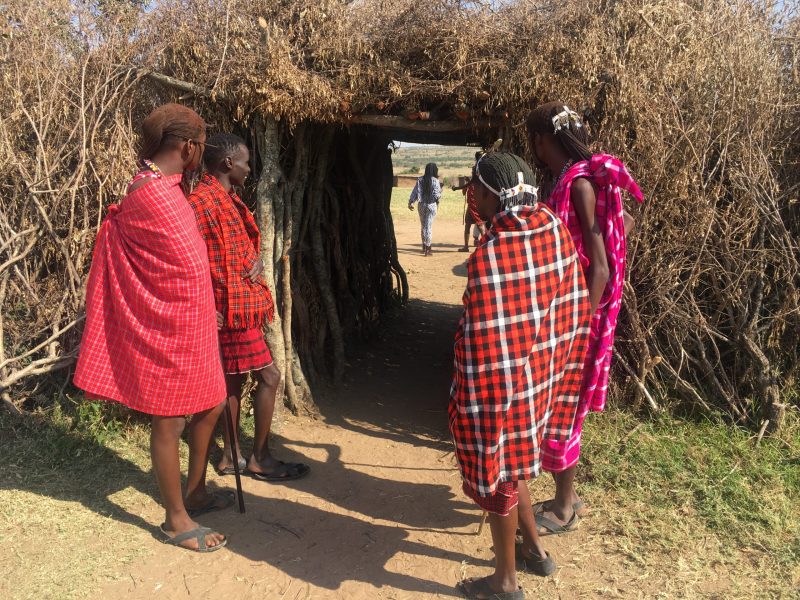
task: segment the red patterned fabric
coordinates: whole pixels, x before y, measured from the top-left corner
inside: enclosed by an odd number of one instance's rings
[[[482,224],[483,222],[477,210],[474,197],[474,192],[475,184],[473,178],[463,190],[466,200],[465,224]]]
[[[484,497],[477,494],[475,490],[464,482],[462,487],[465,494],[477,504],[481,508],[491,513],[497,514],[501,516],[507,516],[513,508],[517,506],[519,502],[518,485],[516,482],[503,482],[499,483],[495,492],[493,495]]]
[[[226,374],[239,374],[262,369],[272,364],[273,360],[271,354],[260,329],[243,329],[235,330],[224,328],[219,333],[223,369]]]
[[[519,206],[498,214],[468,262],[468,281],[464,299],[464,312],[455,338],[455,370],[449,407],[450,426],[463,479],[482,498],[496,493],[499,483],[530,479],[540,471],[540,445],[543,437],[568,440],[575,414],[589,325],[590,305],[585,280],[568,230],[554,214],[541,203],[533,207]]]
[[[216,306],[218,311],[223,315],[225,326],[232,329],[246,329],[259,328],[266,323],[272,321],[274,314],[274,303],[270,292],[262,277],[258,277],[255,282],[245,277],[259,258],[260,234],[251,212],[234,192],[227,192],[218,180],[206,173],[196,188],[189,196],[189,202],[194,210],[198,226],[207,246]]]
[[[209,266],[205,245],[198,231],[193,213],[180,187],[182,175],[164,177],[142,172],[134,181],[148,176],[153,180],[127,194],[120,204],[111,206],[97,237],[86,293],[86,322],[73,383],[91,396],[118,401],[135,410],[152,415],[173,416],[192,414],[218,405],[227,396],[220,359],[213,293],[208,275]]]

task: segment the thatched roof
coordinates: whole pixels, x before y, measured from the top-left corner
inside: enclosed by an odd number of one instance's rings
[[[67,362],[49,338],[63,341],[61,325],[80,303],[80,288],[101,206],[113,199],[129,174],[135,140],[133,123],[156,103],[179,98],[196,107],[220,129],[247,129],[259,119],[280,120],[287,166],[322,132],[347,143],[346,168],[356,169],[387,137],[457,143],[482,142],[499,133],[512,147],[525,151],[523,119],[532,104],[559,99],[585,114],[598,147],[623,156],[649,198],[638,214],[640,228],[629,249],[631,269],[623,327],[615,351],[638,382],[707,410],[715,402],[739,421],[779,420],[783,398],[796,397],[800,316],[800,205],[795,201],[800,184],[800,42],[796,4],[738,0],[428,0],[163,0],[146,12],[137,2],[7,1],[0,7],[0,187],[4,200],[0,215],[0,277],[11,277],[5,298],[0,285],[2,315],[22,311],[3,325],[8,347],[19,354],[0,375],[0,386]],[[300,139],[284,127],[310,126]],[[319,163],[316,154],[302,158],[312,167]],[[45,348],[48,357],[28,362]]]

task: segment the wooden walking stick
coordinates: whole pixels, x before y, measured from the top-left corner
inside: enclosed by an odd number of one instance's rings
[[[226,427],[228,431],[232,454],[237,492],[239,511],[241,514],[245,513],[245,507],[243,497],[239,464],[239,457],[237,445],[237,438],[235,435],[232,416],[232,412],[230,406],[229,398],[226,398],[225,403]]]
[[[476,533],[476,535],[480,535],[483,529],[487,519],[488,515],[488,511],[484,510],[483,510],[478,529]]]

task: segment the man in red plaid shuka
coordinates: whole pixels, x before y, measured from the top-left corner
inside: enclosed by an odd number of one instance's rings
[[[254,371],[257,383],[254,395],[255,431],[253,452],[248,462],[241,459],[240,467],[256,479],[273,482],[294,480],[307,475],[310,469],[302,463],[284,463],[271,456],[268,444],[280,376],[265,341],[262,329],[274,317],[274,303],[270,292],[261,276],[264,266],[259,256],[260,234],[252,214],[233,190],[234,186],[242,186],[250,171],[248,148],[240,137],[229,134],[217,134],[208,140],[204,161],[207,171],[189,198],[200,230],[207,246],[219,327],[220,348],[228,393],[235,425],[237,456],[242,456],[238,449],[239,416],[242,386],[249,372]],[[226,440],[222,459],[216,468],[221,475],[234,473],[230,440]]]
[[[587,287],[569,231],[549,209],[537,203],[533,172],[521,158],[509,153],[490,153],[481,158],[476,167],[475,201],[481,216],[491,225],[468,262],[468,281],[464,299],[464,312],[455,339],[455,369],[449,408],[450,426],[466,494],[488,512],[496,556],[496,570],[490,577],[462,582],[462,591],[469,597],[524,598],[524,592],[517,586],[515,557],[524,558],[527,568],[543,577],[555,571],[555,564],[540,543],[526,482],[540,473],[540,447],[544,438],[569,439],[576,409],[589,330],[590,310]],[[519,524],[524,542],[515,548],[515,534]]]

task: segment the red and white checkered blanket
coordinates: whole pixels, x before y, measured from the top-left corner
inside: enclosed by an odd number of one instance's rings
[[[569,231],[550,210],[541,204],[531,207],[520,206],[498,214],[468,264],[468,281],[464,299],[464,311],[455,339],[455,370],[449,407],[450,427],[464,481],[481,496],[493,495],[499,482],[530,479],[540,472],[540,445],[543,438],[567,439],[570,435],[578,399],[591,310],[585,281]]]

